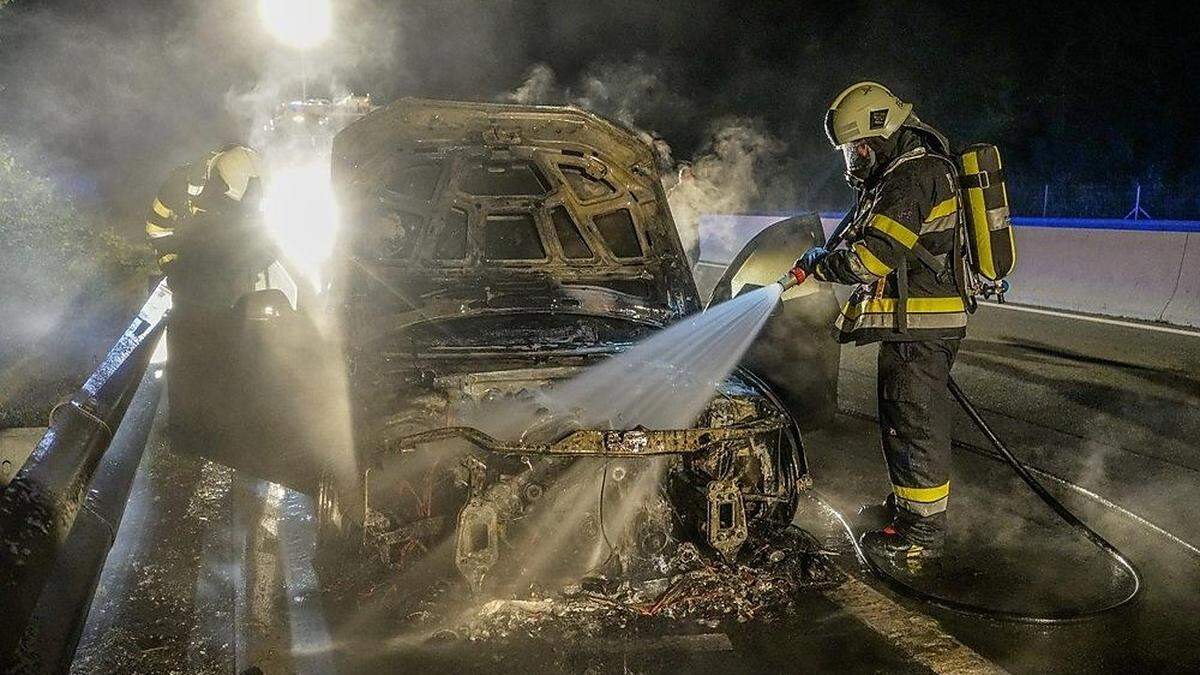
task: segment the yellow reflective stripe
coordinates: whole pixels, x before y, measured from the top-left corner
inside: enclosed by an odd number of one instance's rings
[[[927,298],[909,298],[906,305],[906,312],[911,314],[963,312],[966,308],[961,297]],[[895,311],[897,300],[890,298],[868,299],[853,310],[861,309],[861,313],[891,313]]]
[[[146,223],[146,233],[151,238],[158,238],[173,235],[174,231],[172,228],[164,228],[148,221]]]
[[[977,262],[983,275],[990,279],[995,278],[994,263],[991,250],[991,241],[990,234],[987,228],[987,220],[985,200],[982,188],[967,188],[966,195],[971,216],[968,222],[972,230],[971,234],[976,248],[978,258]],[[962,156],[964,173],[969,176],[975,176],[981,173],[978,162],[978,155],[976,151],[966,153]]]
[[[881,277],[888,275],[894,269],[876,257],[862,242],[853,244],[852,250],[857,254],[864,265],[871,273]]]
[[[892,485],[896,497],[911,502],[926,503],[932,503],[948,497],[950,484],[948,480],[945,484],[939,486],[927,488],[915,488],[896,485]]]
[[[957,197],[952,197],[935,206],[930,212],[925,222],[928,223],[940,218],[945,217],[956,213],[958,208],[958,202]]]
[[[158,258],[158,263],[160,266],[169,263],[173,261],[177,258],[177,254],[171,253]]]
[[[861,313],[855,310],[843,313],[835,321],[835,326],[843,333],[854,333],[859,331],[890,329],[895,329],[895,314],[891,312],[885,313]],[[967,312],[951,312],[949,313],[928,313],[908,315],[907,327],[911,330],[949,330],[965,328],[967,321]]]
[[[876,229],[886,234],[907,248],[912,248],[918,240],[918,234],[909,229],[900,223],[882,214],[876,214],[872,220],[871,226]]]
[[[159,199],[156,198],[153,203],[152,207],[154,212],[161,217],[166,218],[173,218],[173,211],[162,203]]]

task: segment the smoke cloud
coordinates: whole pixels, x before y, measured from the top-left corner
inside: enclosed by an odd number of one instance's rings
[[[758,128],[751,120],[732,119],[716,123],[709,143],[691,163],[680,163],[673,175],[666,177],[669,204],[685,248],[691,251],[699,248],[699,224],[701,215],[717,213],[726,214],[747,212],[771,189],[781,189],[771,182],[769,176],[778,172],[777,165],[784,150],[783,143]],[[731,239],[733,234],[730,230],[710,233],[720,239]],[[744,242],[725,241],[725,248]]]
[[[781,177],[787,174],[787,144],[766,130],[760,122],[746,116],[725,116],[709,122],[704,143],[690,160],[676,160],[674,151],[662,135],[648,125],[665,112],[694,113],[697,106],[672,87],[661,70],[641,58],[627,62],[601,64],[585,71],[574,83],[563,85],[548,64],[535,64],[527,72],[524,80],[517,88],[498,97],[503,101],[525,104],[569,104],[591,111],[623,124],[654,148],[671,210],[684,247],[694,264],[699,254],[699,223],[702,213],[745,213],[767,203],[795,203],[797,187]],[[732,236],[731,232],[718,232],[717,237]]]

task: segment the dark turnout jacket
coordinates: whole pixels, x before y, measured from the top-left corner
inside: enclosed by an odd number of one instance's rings
[[[815,275],[821,280],[858,285],[835,324],[839,342],[906,341],[964,337],[967,320],[966,304],[960,290],[964,261],[959,221],[958,194],[950,165],[918,144],[901,153],[862,195],[847,238],[848,246],[830,253],[816,265]]]

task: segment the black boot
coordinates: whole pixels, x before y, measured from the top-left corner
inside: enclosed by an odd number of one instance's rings
[[[867,532],[860,538],[860,544],[867,555],[894,561],[923,560],[939,558],[942,552],[942,545],[930,545],[919,543],[900,531],[893,525],[889,525],[880,530]]]
[[[888,495],[886,499],[879,502],[864,505],[859,509],[855,518],[855,525],[857,530],[862,531],[880,530],[893,522],[896,517],[895,493]]]

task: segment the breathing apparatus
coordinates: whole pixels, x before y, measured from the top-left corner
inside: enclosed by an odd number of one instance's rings
[[[902,162],[917,156],[933,157],[946,163],[959,197],[958,223],[964,228],[965,254],[970,273],[958,283],[964,300],[973,310],[975,295],[996,296],[1001,303],[1008,288],[1005,278],[1015,267],[1016,253],[1004,172],[998,148],[989,144],[976,144],[954,153],[946,136],[919,119],[910,103],[905,103],[882,85],[874,82],[862,82],[849,87],[835,98],[825,116],[824,127],[830,143],[842,152],[847,182],[858,192],[859,203],[870,184]],[[825,249],[833,250],[842,243],[852,218],[852,210],[835,231]],[[796,267],[777,282],[786,289],[803,281],[811,272]]]

